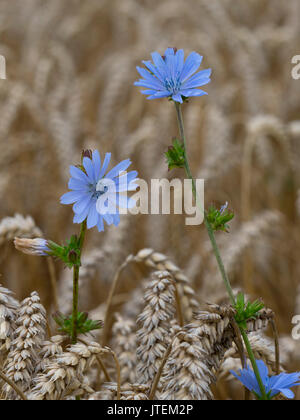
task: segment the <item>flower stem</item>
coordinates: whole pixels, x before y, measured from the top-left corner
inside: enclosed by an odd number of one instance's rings
[[[204,214],[204,223],[208,232],[211,243],[218,265],[221,274],[229,296],[232,304],[235,305],[236,301],[233,292],[229,279],[226,273],[224,265],[218,248],[213,230],[210,223],[206,217],[205,210],[200,208],[200,209]],[[191,171],[187,154],[187,148],[184,127],[183,118],[180,104],[175,101],[175,106],[176,110],[178,123],[181,139],[183,143],[184,147],[185,166],[185,170],[188,177],[192,182],[193,191],[194,197],[198,206],[200,202],[198,198],[194,179]]]
[[[254,354],[252,350],[251,345],[246,332],[241,326],[239,326],[245,345],[246,348],[251,362],[252,366],[254,372],[260,389],[261,395],[263,400],[268,400],[265,388],[261,378]]]
[[[76,344],[77,342],[77,324],[78,312],[79,282],[79,267],[78,265],[74,265],[73,270],[73,294],[72,317],[72,329],[71,336],[72,344]],[[81,225],[79,240],[79,241],[80,257],[84,241],[86,230],[86,221],[84,221]]]
[[[22,400],[27,400],[27,398],[26,396],[20,388],[9,378],[0,370],[0,379],[1,379],[14,389],[15,392],[20,396]]]
[[[231,302],[234,307],[236,306],[236,300],[231,286],[230,281],[225,270],[224,264],[221,257],[212,226],[208,220],[204,209],[200,209],[204,215],[204,223],[207,230],[208,234],[219,269],[227,291]],[[180,135],[184,148],[184,158],[185,162],[184,165],[186,173],[188,177],[192,182],[193,194],[197,204],[199,208],[199,202],[195,185],[195,181],[192,175],[187,154],[187,149],[181,105],[175,101],[175,105]],[[256,362],[248,337],[244,329],[240,326],[239,326],[252,366],[260,388],[261,394],[264,400],[267,400],[267,396]]]

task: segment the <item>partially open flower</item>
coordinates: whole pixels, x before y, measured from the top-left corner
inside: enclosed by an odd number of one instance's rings
[[[15,238],[14,241],[15,248],[20,251],[26,254],[33,255],[44,256],[48,256],[50,251],[47,240],[40,238],[31,239],[25,238]]]

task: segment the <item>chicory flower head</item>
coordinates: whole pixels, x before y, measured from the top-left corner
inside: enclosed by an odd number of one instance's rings
[[[148,96],[148,99],[154,99],[166,97],[170,98],[176,102],[182,103],[185,98],[196,96],[200,96],[208,94],[198,88],[210,82],[211,69],[202,70],[196,73],[201,63],[203,57],[195,52],[190,53],[185,62],[183,49],[177,50],[173,48],[168,48],[163,57],[157,52],[152,53],[153,64],[151,61],[142,61],[148,70],[137,66],[137,70],[143,78],[133,84],[137,86],[145,87],[147,89],[140,92]]]
[[[268,369],[262,360],[257,360],[257,364],[260,374],[263,383],[267,394],[270,399],[277,395],[281,393],[286,397],[290,399],[294,398],[294,393],[289,389],[295,386],[300,386],[300,372],[293,373],[289,374],[285,373],[270,377],[268,373]],[[230,372],[249,390],[253,392],[260,398],[262,397],[260,390],[260,388],[255,375],[252,369],[248,365],[247,368],[240,370],[240,376],[233,371]]]
[[[135,201],[120,193],[135,190],[138,185],[134,183],[138,173],[134,171],[122,174],[121,173],[127,170],[131,163],[129,159],[124,160],[117,165],[108,172],[107,171],[111,156],[111,153],[106,153],[102,166],[99,152],[95,149],[90,157],[83,156],[82,169],[74,166],[70,166],[70,171],[71,177],[68,184],[70,191],[64,194],[60,200],[62,204],[73,204],[74,217],[73,223],[81,223],[86,220],[88,229],[97,226],[99,232],[104,230],[104,221],[109,225],[113,224],[118,227],[120,220],[120,214],[118,208],[122,208],[126,209],[134,207]]]
[[[16,249],[26,254],[33,255],[43,256],[47,256],[50,255],[51,250],[49,246],[49,244],[47,240],[42,238],[36,238],[32,239],[24,238],[17,238],[17,236],[14,240],[14,244]]]

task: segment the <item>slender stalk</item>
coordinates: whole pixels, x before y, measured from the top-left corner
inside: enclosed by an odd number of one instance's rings
[[[201,209],[204,215],[204,221],[213,250],[219,269],[227,291],[232,304],[235,308],[236,302],[232,288],[223,263],[211,224],[208,220],[204,209]],[[178,123],[181,140],[183,144],[184,148],[185,165],[184,165],[186,173],[188,177],[192,182],[193,192],[196,203],[199,208],[199,202],[195,185],[195,182],[191,171],[187,154],[187,148],[184,127],[183,118],[180,104],[175,101],[175,105]],[[242,336],[256,377],[258,382],[262,397],[265,400],[267,400],[267,396],[256,362],[248,337],[246,333],[243,328],[239,326],[240,330]]]
[[[118,358],[117,359],[116,353],[112,350],[110,348],[110,352],[114,359],[116,365],[117,381],[117,400],[120,400],[121,396],[121,370]]]
[[[132,256],[129,256],[118,268],[112,283],[107,300],[106,307],[105,315],[104,319],[104,323],[102,332],[101,341],[102,346],[106,345],[108,340],[109,330],[110,325],[109,324],[109,319],[111,318],[112,314],[112,308],[114,295],[117,288],[120,276],[122,272],[132,260]]]
[[[20,388],[12,381],[0,370],[0,378],[10,386],[13,388],[16,393],[20,396],[22,400],[27,400],[27,398],[26,396]]]
[[[149,400],[153,400],[154,399],[158,384],[162,374],[164,367],[171,352],[172,348],[172,343],[170,343],[166,350],[166,351],[162,360],[159,368],[154,378],[154,379],[150,392],[149,396]]]
[[[279,375],[280,373],[280,354],[279,337],[278,330],[274,319],[272,319],[270,320],[273,332],[275,345],[275,349],[276,365],[276,374]]]
[[[265,388],[260,375],[259,371],[254,354],[252,350],[250,342],[248,338],[247,334],[244,329],[240,327],[241,334],[243,338],[252,366],[259,386],[263,401],[264,400],[268,400]]]
[[[58,300],[57,285],[55,269],[53,261],[51,257],[47,257],[47,264],[50,278],[53,296],[54,308],[55,313],[57,310],[58,312]]]
[[[175,293],[176,308],[177,314],[178,322],[181,328],[184,324],[184,321],[182,309],[180,298],[178,291],[178,289],[176,284],[174,281]]]
[[[200,208],[200,209],[204,214],[204,223],[207,229],[208,233],[219,268],[221,274],[228,293],[232,304],[235,305],[236,302],[230,282],[225,270],[225,269],[216,241],[213,230],[206,216],[204,209]],[[182,142],[183,142],[185,154],[185,170],[188,177],[192,182],[194,197],[199,208],[199,202],[200,202],[198,198],[194,179],[191,171],[187,154],[187,148],[184,127],[183,118],[180,104],[175,101],[175,106],[176,110],[179,129]]]
[[[74,265],[73,270],[73,293],[72,316],[72,335],[71,333],[72,344],[76,344],[77,342],[77,328],[78,308],[79,286],[79,267],[78,265]],[[86,221],[84,221],[81,225],[79,240],[79,244],[80,256],[81,258],[81,254],[85,236],[86,230]]]

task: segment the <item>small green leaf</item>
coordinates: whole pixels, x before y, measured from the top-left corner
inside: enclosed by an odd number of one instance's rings
[[[94,330],[101,329],[103,325],[103,322],[99,320],[93,321],[95,320],[88,319],[88,314],[85,312],[78,312],[77,317],[77,331],[82,334],[86,334]],[[58,326],[58,331],[66,334],[72,337],[72,329],[73,319],[72,315],[66,316],[59,312],[58,312],[53,315],[53,319],[54,319]]]
[[[263,309],[264,305],[262,301],[258,300],[254,301],[253,303],[249,302],[245,303],[245,298],[243,293],[239,293],[237,297],[235,309],[236,309],[236,312],[235,319],[238,324],[245,329],[246,327],[247,329],[247,321],[251,320],[252,319],[256,319],[260,310]]]
[[[170,146],[165,154],[169,170],[171,170],[175,168],[183,168],[185,164],[185,154],[184,145],[182,144],[175,138],[173,141],[172,146]]]
[[[206,217],[212,227],[214,231],[221,231],[228,232],[230,227],[226,224],[234,218],[234,213],[230,210],[227,208],[228,204],[227,202],[225,205],[220,208],[220,210],[216,209],[216,207],[212,205],[209,209],[206,215]]]

